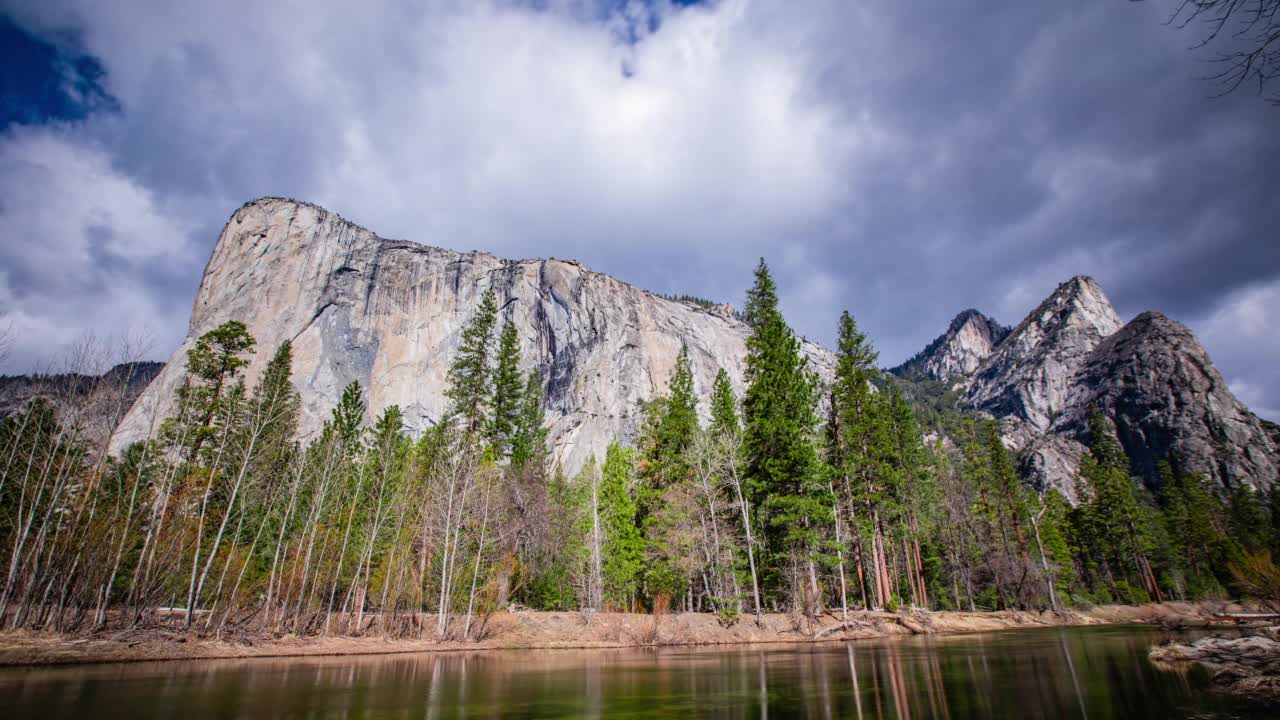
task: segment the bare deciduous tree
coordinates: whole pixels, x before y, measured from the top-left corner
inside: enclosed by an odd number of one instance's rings
[[[1280,105],[1280,94],[1269,86],[1280,74],[1280,0],[1181,0],[1167,22],[1179,28],[1199,27],[1204,29],[1202,38],[1193,47],[1198,49],[1212,46],[1217,54],[1214,60],[1217,69],[1208,78],[1221,84],[1221,95],[1228,94],[1244,86],[1256,87],[1256,91],[1271,103]]]

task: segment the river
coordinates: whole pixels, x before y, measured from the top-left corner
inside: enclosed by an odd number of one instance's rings
[[[1163,635],[1147,627],[1095,627],[1089,628],[1020,630],[981,634],[918,637],[810,645],[749,646],[730,649],[680,648],[609,650],[537,650],[298,659],[171,662],[48,668],[0,668],[0,717],[7,718],[249,718],[690,718],[1075,718],[1276,718],[1276,710],[1242,704],[1208,691],[1204,672],[1174,673],[1157,670],[1147,659],[1147,649]]]

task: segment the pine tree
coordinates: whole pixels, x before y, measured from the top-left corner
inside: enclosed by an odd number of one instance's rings
[[[1076,484],[1084,502],[1079,514],[1087,527],[1079,534],[1090,547],[1112,589],[1128,602],[1163,599],[1151,560],[1155,545],[1152,535],[1152,516],[1141,500],[1137,483],[1128,474],[1129,462],[1105,417],[1096,412],[1091,414],[1089,421],[1091,443],[1089,452],[1082,460]],[[1130,583],[1120,578],[1135,577],[1140,590],[1134,591]]]
[[[723,368],[719,368],[714,381],[711,398],[711,431],[718,435],[736,435],[739,431],[739,423],[737,407],[737,400],[728,374]]]
[[[1160,495],[1163,507],[1162,518],[1165,532],[1170,544],[1169,551],[1173,564],[1174,587],[1184,599],[1194,599],[1220,593],[1222,588],[1215,571],[1225,567],[1228,551],[1222,505],[1212,494],[1203,475],[1176,472],[1168,461],[1158,463],[1158,473],[1161,479]]]
[[[356,447],[362,429],[366,408],[361,387],[358,382],[353,381],[344,388],[338,404],[332,412],[331,424],[343,446],[348,449]]]
[[[1256,553],[1269,547],[1272,534],[1271,518],[1267,507],[1254,489],[1250,485],[1240,484],[1235,489],[1230,498],[1228,509],[1229,528],[1232,539],[1247,553]]]
[[[519,468],[531,462],[540,462],[545,458],[546,450],[545,445],[546,431],[543,426],[544,418],[542,382],[536,372],[530,372],[526,378],[524,389],[519,402],[519,412],[511,444],[511,466]]]
[[[510,454],[512,438],[520,421],[522,400],[525,384],[518,367],[520,356],[518,335],[514,323],[508,322],[503,325],[500,335],[493,385],[492,417],[489,442],[494,447],[497,458],[505,458]]]
[[[677,357],[676,368],[669,384],[668,396],[669,400],[667,411],[663,419],[662,438],[667,454],[674,457],[678,456],[686,450],[698,428],[697,410],[696,409],[697,399],[694,393],[693,374],[687,344],[683,344]]]
[[[827,487],[820,471],[814,438],[817,421],[814,413],[816,384],[801,353],[799,342],[779,311],[775,284],[762,258],[755,274],[755,283],[748,295],[745,313],[751,332],[747,341],[746,376],[747,388],[743,403],[745,474],[753,503],[759,508],[757,515],[765,526],[775,584],[781,584],[790,570],[796,596],[804,596],[817,603],[816,553],[824,538],[818,527],[831,518],[831,504]],[[808,577],[801,581],[796,576],[796,563]]]
[[[254,474],[273,479],[282,478],[293,453],[297,431],[301,401],[298,392],[293,388],[291,376],[292,354],[290,341],[286,340],[280,344],[266,368],[254,394],[254,402],[265,418],[267,426],[256,456]]]
[[[599,502],[603,539],[602,547],[604,588],[603,593],[605,600],[616,607],[628,609],[636,592],[643,562],[644,542],[636,522],[637,505],[631,491],[635,481],[635,468],[634,451],[629,448],[622,448],[616,441],[609,444],[601,473]]]
[[[652,495],[648,500],[655,501],[661,489],[680,481],[687,473],[688,469],[683,456],[698,429],[698,423],[691,365],[686,344],[682,345],[666,394],[651,401],[646,408],[646,420],[642,443],[644,450],[643,472],[647,494]],[[646,514],[652,508],[645,508],[641,515]]]
[[[170,425],[170,435],[189,444],[188,460],[197,460],[204,443],[218,434],[217,425],[226,422],[229,404],[235,401],[235,380],[240,370],[250,363],[242,355],[254,353],[255,339],[249,334],[243,322],[228,321],[199,337],[187,354],[187,378],[177,392],[179,415]]]
[[[847,310],[839,320],[836,370],[831,395],[831,417],[828,428],[828,456],[843,504],[840,514],[852,524],[857,534],[848,538],[861,593],[872,606],[882,609],[890,604],[893,593],[886,547],[885,519],[882,514],[888,482],[893,470],[889,465],[893,449],[887,407],[870,383],[878,356]]]
[[[491,288],[482,297],[471,319],[463,330],[458,350],[448,372],[446,395],[450,402],[449,415],[461,419],[461,428],[469,437],[483,431],[489,423],[493,396],[490,354],[497,312],[497,300]]]
[[[893,451],[897,484],[892,490],[897,503],[897,521],[901,538],[903,562],[908,588],[916,605],[926,608],[930,606],[928,584],[925,575],[925,565],[931,560],[921,542],[924,525],[937,501],[927,456],[913,411],[899,390],[897,383],[891,381],[887,389],[889,414],[894,441]]]

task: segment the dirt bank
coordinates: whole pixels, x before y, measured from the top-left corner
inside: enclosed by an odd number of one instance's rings
[[[769,643],[801,643],[928,633],[960,633],[1036,627],[1126,623],[1156,623],[1175,626],[1204,625],[1219,610],[1182,602],[1158,605],[1101,607],[1087,612],[920,612],[907,613],[851,612],[848,623],[842,623],[838,613],[825,615],[812,625],[785,613],[765,615],[759,627],[749,615],[724,628],[716,615],[704,613],[673,613],[656,620],[650,615],[616,613],[542,612],[537,611],[503,612],[491,616],[483,628],[482,640],[470,642],[353,637],[242,636],[218,639],[159,629],[101,633],[90,637],[69,637],[30,631],[0,632],[0,666],[227,658],[353,655],[492,649],[559,648],[605,648],[678,645],[716,645]]]

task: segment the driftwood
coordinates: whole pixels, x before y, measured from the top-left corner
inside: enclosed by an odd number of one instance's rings
[[[816,641],[828,635],[839,631],[864,628],[873,626],[871,624],[858,621],[850,621],[826,628],[819,631],[813,635],[812,640]]]
[[[1223,620],[1257,620],[1280,619],[1280,613],[1215,613],[1212,618]]]

